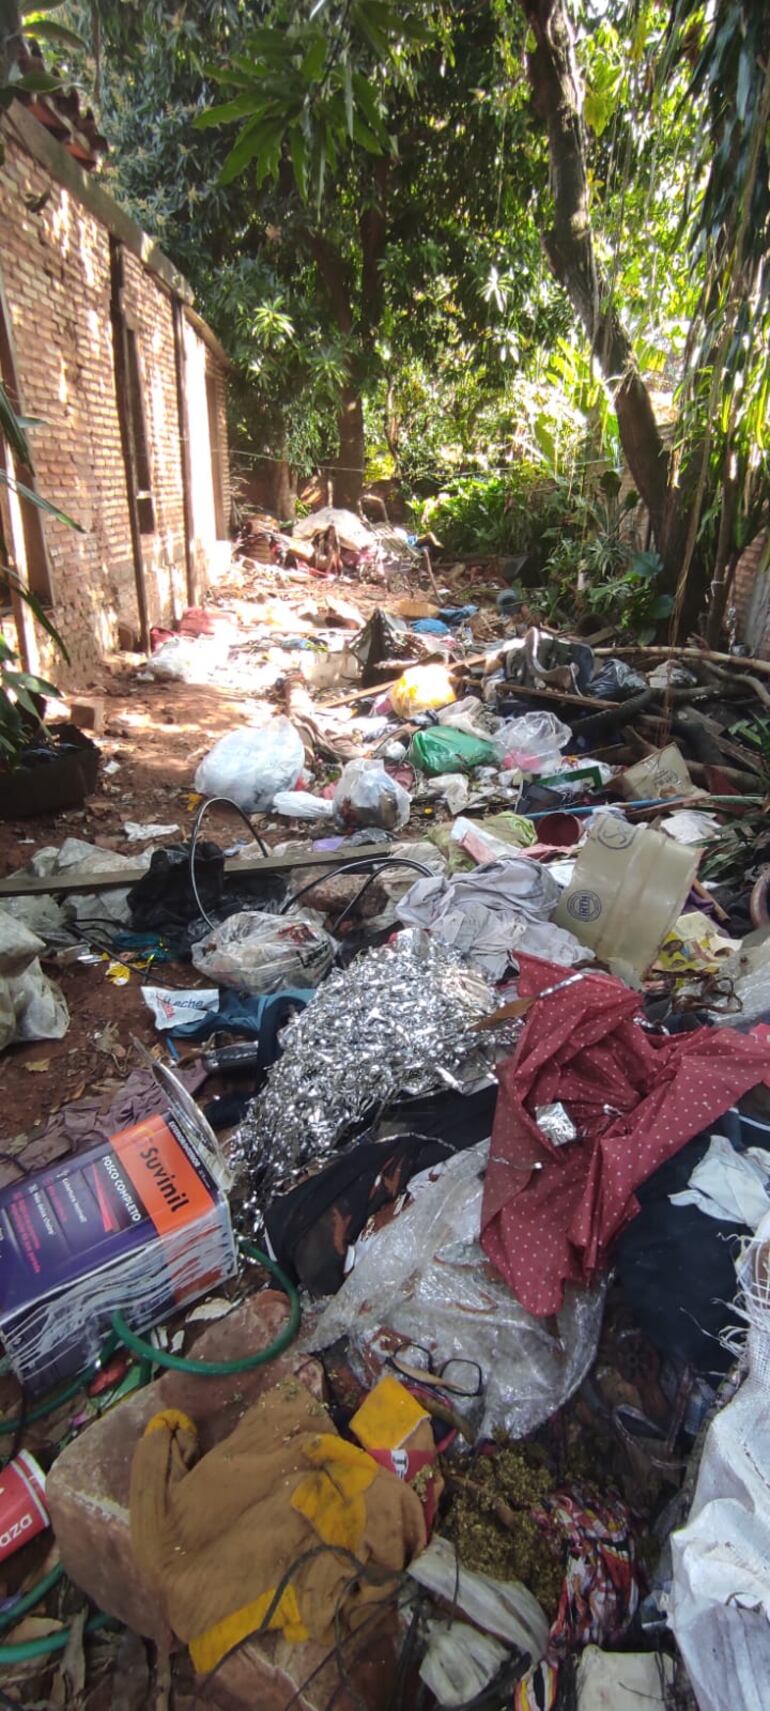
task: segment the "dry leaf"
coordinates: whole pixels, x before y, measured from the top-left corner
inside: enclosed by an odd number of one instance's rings
[[[84,1631],[87,1618],[87,1610],[85,1607],[71,1618],[68,1643],[60,1659],[50,1694],[51,1711],[69,1711],[81,1704],[86,1678],[86,1663],[84,1647]]]
[[[44,1060],[27,1061],[24,1065],[25,1071],[36,1073],[42,1073],[47,1072],[50,1068],[51,1059],[42,1059]]]

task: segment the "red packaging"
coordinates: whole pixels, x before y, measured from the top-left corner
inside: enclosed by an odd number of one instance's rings
[[[0,1562],[48,1527],[49,1521],[45,1500],[45,1476],[34,1458],[27,1451],[23,1451],[0,1472]]]

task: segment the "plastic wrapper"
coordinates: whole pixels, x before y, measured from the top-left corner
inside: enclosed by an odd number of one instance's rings
[[[406,720],[414,714],[442,708],[455,700],[455,693],[447,666],[435,663],[408,668],[389,692],[392,707],[398,717]]]
[[[603,1314],[604,1286],[587,1291],[567,1287],[564,1305],[554,1320],[536,1319],[519,1304],[486,1259],[479,1242],[484,1173],[490,1142],[483,1142],[411,1180],[411,1201],[393,1221],[357,1246],[355,1267],[307,1339],[307,1346],[320,1350],[345,1335],[368,1380],[375,1375],[393,1350],[408,1341],[429,1349],[437,1369],[451,1357],[475,1362],[481,1369],[484,1390],[481,1403],[453,1397],[453,1407],[481,1410],[480,1431],[485,1436],[502,1429],[516,1439],[531,1432],[565,1403],[582,1381],[595,1355]]]
[[[493,713],[485,703],[474,696],[468,696],[462,700],[444,708],[438,712],[438,720],[441,725],[464,731],[469,735],[491,742],[495,730],[500,728],[503,722],[499,716]]]
[[[280,716],[259,727],[243,727],[230,732],[220,739],[199,764],[195,776],[195,790],[207,797],[223,796],[232,800],[247,813],[269,809],[277,791],[291,790],[299,778],[305,762],[304,746],[298,732],[288,718]]]
[[[333,804],[336,820],[346,830],[374,827],[387,831],[401,830],[408,822],[411,808],[411,799],[407,791],[387,773],[382,762],[374,759],[352,760],[346,764],[336,787]]]
[[[178,681],[190,684],[205,684],[212,681],[226,666],[229,652],[228,638],[222,635],[193,637],[182,635],[173,635],[161,643],[149,658],[140,675],[144,679],[149,678],[164,681]]]
[[[739,952],[720,964],[720,976],[733,980],[733,991],[741,1006],[739,1015],[716,1010],[710,1013],[710,1019],[715,1025],[732,1026],[742,1031],[757,1022],[770,1020],[770,938],[751,944],[744,943]]]
[[[560,752],[571,739],[572,733],[570,728],[549,711],[537,711],[506,720],[491,739],[500,762],[527,772],[541,772],[561,763]]]
[[[218,985],[233,987],[248,993],[269,993],[292,987],[316,987],[330,969],[336,949],[333,939],[310,917],[298,911],[281,915],[243,910],[231,916],[192,948],[192,960],[197,970]]]
[[[446,726],[438,726],[415,733],[409,748],[409,760],[416,770],[435,777],[444,774],[470,771],[479,766],[493,766],[496,760],[496,753],[491,741],[473,736],[462,730],[456,730]]]

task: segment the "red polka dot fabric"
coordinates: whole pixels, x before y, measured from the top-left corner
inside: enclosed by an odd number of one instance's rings
[[[611,1243],[639,1209],[633,1191],[662,1163],[760,1081],[770,1083],[770,1034],[761,1028],[746,1036],[724,1026],[671,1037],[653,1036],[640,1026],[642,1011],[638,995],[610,975],[592,973],[537,1002],[530,1012],[514,1056],[498,1068],[500,1084],[482,1210],[482,1246],[517,1298],[533,1315],[548,1316],[561,1308],[565,1282],[587,1283],[607,1265]],[[577,1126],[579,1139],[559,1147],[536,1126],[536,1108],[562,1101]],[[520,995],[535,996],[564,981],[565,970],[556,965],[521,956]]]

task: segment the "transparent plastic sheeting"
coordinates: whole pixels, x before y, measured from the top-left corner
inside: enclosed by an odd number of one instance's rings
[[[232,915],[192,947],[192,960],[197,971],[220,986],[232,987],[248,994],[266,994],[290,988],[316,987],[331,967],[336,945],[314,916],[296,910],[278,915],[249,909]]]
[[[581,1383],[595,1355],[602,1320],[604,1289],[600,1284],[591,1291],[567,1289],[564,1306],[555,1318],[536,1319],[515,1300],[506,1284],[494,1272],[479,1244],[483,1175],[489,1152],[488,1140],[417,1176],[409,1185],[413,1201],[388,1225],[357,1245],[355,1269],[328,1304],[307,1343],[314,1349],[324,1348],[344,1334],[370,1374],[391,1348],[407,1339],[429,1349],[437,1366],[452,1358],[476,1362],[482,1370],[483,1400],[470,1405],[474,1425],[486,1436],[502,1429],[515,1438],[526,1436],[564,1404]],[[452,1396],[452,1405],[468,1416],[469,1403]]]

